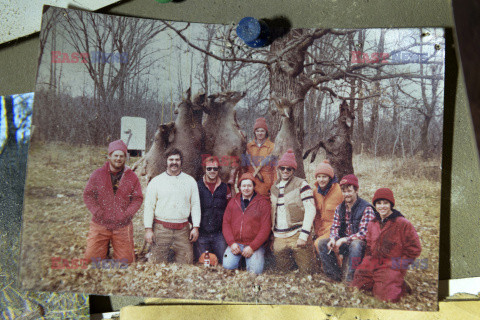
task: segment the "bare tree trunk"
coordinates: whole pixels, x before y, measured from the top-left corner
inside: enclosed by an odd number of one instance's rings
[[[304,99],[310,87],[307,88],[300,80],[304,66],[305,57],[307,46],[303,48],[299,46],[283,54],[282,59],[270,66],[270,88],[272,96],[281,97],[291,102],[298,101],[292,108],[293,109],[292,116],[294,120],[295,128],[295,134],[299,149],[303,151],[304,141]],[[270,45],[270,56],[276,56],[287,47],[290,41],[296,37],[302,36],[305,31],[304,29],[293,30],[283,37],[276,40]],[[295,154],[298,167],[295,174],[300,177],[305,177],[302,154]],[[272,136],[275,136],[280,129],[274,127],[272,131]],[[280,123],[279,119],[280,115],[277,115],[277,119],[274,123]]]
[[[364,131],[365,131],[364,124],[364,118],[363,114],[364,100],[362,99],[358,101],[356,111],[357,126],[356,131],[357,133],[354,138],[354,146],[356,146],[357,153],[358,151],[363,152],[363,147],[365,142]],[[362,89],[363,84],[362,80],[358,80],[358,88],[360,89],[359,98],[363,98],[364,94],[363,93],[363,87]]]
[[[374,99],[371,114],[369,125],[367,133],[367,138],[369,141],[371,148],[375,138],[376,128],[378,124],[380,97],[378,96]],[[382,29],[377,47],[377,52],[380,53],[384,52],[385,29]],[[373,93],[376,94],[380,94],[380,81],[375,81]],[[381,72],[378,68],[376,74],[377,78],[381,73]]]

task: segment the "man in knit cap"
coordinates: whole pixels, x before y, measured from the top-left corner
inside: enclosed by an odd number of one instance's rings
[[[312,249],[312,237],[311,233],[313,225],[313,221],[316,213],[314,203],[312,190],[307,182],[303,179],[294,176],[297,165],[293,151],[290,148],[281,158],[278,162],[278,169],[280,178],[275,182],[271,188],[272,216],[272,224],[274,237],[273,250],[276,260],[277,269],[287,271],[289,271],[295,262],[301,273],[313,273],[315,266],[315,260],[314,253]]]
[[[152,256],[154,263],[167,262],[170,254],[170,249],[173,249],[175,256],[175,262],[183,264],[193,264],[193,252],[192,243],[198,240],[201,215],[199,193],[197,183],[193,177],[181,171],[183,156],[181,151],[175,148],[166,152],[167,164],[167,170],[151,180],[147,187],[144,210],[145,241],[152,245]],[[191,219],[194,228],[190,229],[189,218]]]
[[[358,266],[351,286],[356,287],[363,290],[372,292],[375,297],[381,300],[387,301],[396,302],[406,293],[411,292],[411,288],[404,279],[410,264],[412,264],[421,253],[421,244],[417,233],[411,222],[408,221],[398,210],[394,209],[395,204],[395,200],[392,189],[386,188],[379,188],[375,193],[373,197],[372,202],[376,209],[375,218],[370,222],[368,226],[366,254],[361,264]]]
[[[340,182],[340,186],[343,194],[344,200],[336,209],[334,215],[333,223],[330,230],[330,238],[321,240],[316,243],[316,248],[319,253],[322,264],[323,270],[328,277],[335,281],[342,281],[342,268],[339,264],[340,259],[345,270],[346,281],[350,283],[353,279],[356,267],[360,264],[365,252],[367,226],[369,222],[375,218],[373,207],[369,203],[358,196],[358,192],[359,186],[357,176],[350,174],[343,177]],[[337,260],[337,255],[342,258]]]
[[[135,260],[134,249],[132,219],[141,206],[143,199],[140,183],[135,173],[125,165],[127,153],[127,146],[121,139],[108,144],[108,160],[104,166],[94,171],[87,183],[83,196],[85,204],[92,214],[92,218],[87,240],[86,259],[98,262],[106,258],[110,242],[113,249],[113,258],[119,263],[130,263]]]
[[[270,189],[276,178],[275,168],[275,164],[272,160],[271,154],[274,148],[274,143],[269,138],[267,123],[265,118],[262,117],[257,119],[254,125],[254,140],[253,140],[247,144],[246,151],[247,161],[241,161],[247,166],[245,171],[253,174],[255,178],[255,191],[260,194],[264,195],[268,197]]]
[[[343,195],[336,176],[335,176],[334,171],[328,160],[325,160],[318,164],[315,171],[315,180],[313,194],[315,200],[316,212],[314,223],[315,237],[317,238],[316,243],[321,239],[329,238],[330,234],[330,229],[333,223],[335,209],[343,200]]]

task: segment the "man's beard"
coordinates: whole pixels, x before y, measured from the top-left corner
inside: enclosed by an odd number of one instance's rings
[[[349,196],[351,197],[345,198],[345,202],[349,204],[352,204],[353,202],[353,197]]]
[[[113,167],[116,169],[122,169],[124,167],[125,163],[123,162],[119,162],[111,161],[110,163],[112,166]]]

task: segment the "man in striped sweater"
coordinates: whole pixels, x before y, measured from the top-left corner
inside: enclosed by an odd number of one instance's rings
[[[274,237],[273,250],[275,257],[277,270],[289,271],[295,262],[301,273],[313,273],[315,266],[315,259],[312,247],[312,238],[311,233],[316,212],[311,188],[305,180],[294,176],[297,165],[293,151],[290,148],[281,158],[278,162],[279,178],[271,187],[272,216],[272,224]]]
[[[193,177],[181,171],[182,160],[183,156],[180,150],[172,149],[166,153],[167,161],[167,170],[150,181],[147,187],[144,212],[145,242],[152,244],[152,256],[154,263],[167,262],[171,247],[175,254],[175,262],[183,264],[193,264],[193,252],[192,243],[198,240],[201,215],[199,195],[197,183]],[[191,217],[193,227],[190,231],[189,217]]]

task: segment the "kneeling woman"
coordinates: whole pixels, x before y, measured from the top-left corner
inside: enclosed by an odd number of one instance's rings
[[[246,267],[248,271],[258,274],[263,273],[265,249],[263,245],[269,237],[271,229],[271,210],[269,198],[258,194],[254,190],[255,185],[252,173],[244,173],[239,180],[239,187],[241,192],[231,199],[227,206],[224,214],[222,227],[224,237],[228,245],[223,258],[223,267],[227,269],[234,269],[238,268],[242,257],[246,259]]]
[[[365,257],[356,270],[353,281],[351,285],[366,291],[372,291],[374,296],[379,299],[386,301],[397,302],[409,289],[404,279],[409,264],[411,263],[420,255],[421,249],[419,238],[415,229],[411,223],[398,211],[393,208],[395,201],[392,190],[386,188],[380,188],[375,193],[372,202],[376,210],[375,214],[376,218],[369,222],[366,235],[367,245]]]

